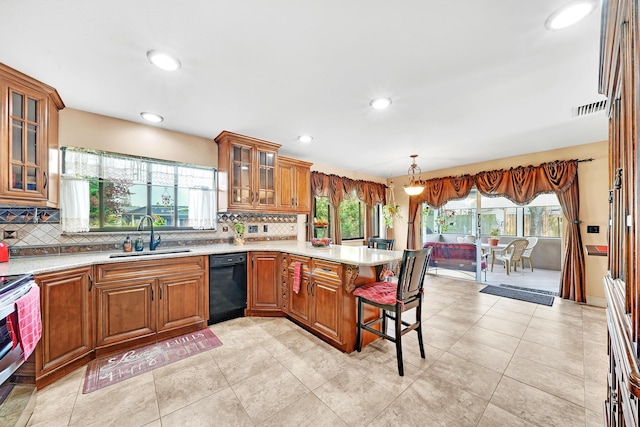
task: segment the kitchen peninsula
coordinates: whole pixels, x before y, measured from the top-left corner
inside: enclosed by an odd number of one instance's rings
[[[269,241],[236,246],[229,244],[160,249],[124,257],[122,253],[93,253],[89,254],[15,258],[8,263],[0,264],[0,276],[33,273],[40,286],[43,318],[43,337],[36,351],[36,383],[39,388],[54,381],[94,358],[139,345],[177,335],[204,327],[208,318],[209,255],[247,252],[247,316],[285,316],[341,351],[352,352],[355,348],[356,324],[356,302],[352,292],[356,287],[376,280],[377,267],[401,260],[403,252],[335,245],[325,248],[314,248],[309,242],[289,241]],[[295,267],[298,267],[299,287],[294,288]],[[116,313],[120,306],[128,304],[127,313]],[[365,344],[375,338],[365,335]],[[376,312],[368,312],[367,317],[377,316]]]

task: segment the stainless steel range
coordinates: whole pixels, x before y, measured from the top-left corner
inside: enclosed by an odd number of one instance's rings
[[[6,321],[7,317],[16,310],[16,301],[29,292],[33,286],[38,286],[33,279],[33,275],[29,274],[26,275],[0,276],[0,384],[4,383],[23,363],[23,350],[19,343],[13,350],[12,347],[12,340],[7,328]]]

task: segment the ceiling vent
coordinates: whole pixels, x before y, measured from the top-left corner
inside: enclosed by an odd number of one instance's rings
[[[572,108],[573,117],[580,117],[596,113],[602,111],[606,109],[607,100],[603,100],[588,104]]]

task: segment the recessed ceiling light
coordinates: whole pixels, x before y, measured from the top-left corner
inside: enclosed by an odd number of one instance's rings
[[[155,50],[151,50],[147,52],[148,60],[154,65],[161,69],[168,71],[175,71],[181,67],[180,61],[176,58],[166,53]]]
[[[157,123],[161,123],[164,119],[163,117],[157,114],[148,112],[142,112],[140,114],[142,118],[150,122]]]
[[[595,0],[574,0],[557,10],[549,16],[545,22],[546,28],[550,30],[558,30],[563,29],[576,23],[585,18],[596,8],[597,4]]]
[[[391,104],[392,102],[390,98],[378,98],[371,101],[370,104],[372,108],[380,110],[388,108]]]
[[[308,143],[312,141],[313,139],[314,138],[308,135],[302,135],[298,137],[298,140],[303,143]]]

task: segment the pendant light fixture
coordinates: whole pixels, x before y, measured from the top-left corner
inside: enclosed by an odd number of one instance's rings
[[[417,166],[416,161],[417,154],[409,156],[412,158],[412,163],[408,170],[409,184],[403,187],[406,193],[410,196],[415,196],[421,194],[424,189],[424,185],[421,184],[419,180],[419,175],[421,174],[421,170],[419,166]],[[418,179],[416,179],[416,174],[418,174]]]

